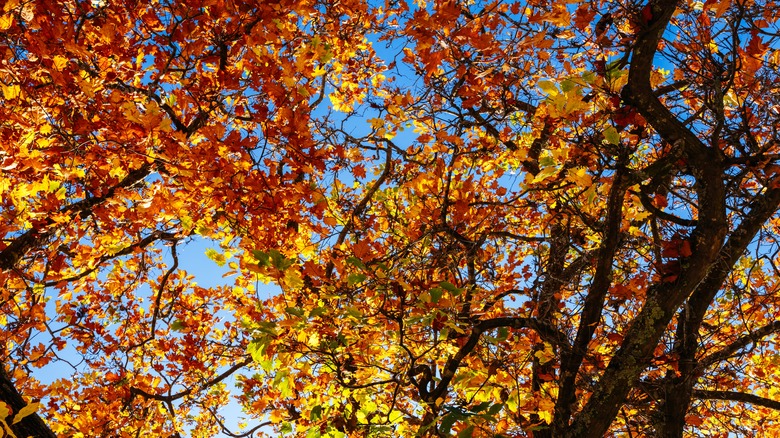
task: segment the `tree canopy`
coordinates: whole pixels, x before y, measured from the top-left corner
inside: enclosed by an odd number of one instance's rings
[[[699,1],[407,0],[187,0],[5,0],[0,17],[0,426],[8,436],[128,437],[153,436],[447,437],[764,436],[780,435],[780,216],[780,6],[772,0]],[[201,287],[180,263],[204,240],[213,246],[206,254],[227,272],[218,287]],[[54,366],[72,377],[51,379],[41,372]],[[260,294],[261,283],[273,284],[278,293]]]

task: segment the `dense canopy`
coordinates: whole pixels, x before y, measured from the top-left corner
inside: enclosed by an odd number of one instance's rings
[[[9,436],[127,437],[154,436],[447,437],[780,436],[780,132],[780,6],[772,0],[681,1],[345,0],[5,0],[0,15],[0,425]],[[203,286],[182,266],[206,245],[216,286]]]

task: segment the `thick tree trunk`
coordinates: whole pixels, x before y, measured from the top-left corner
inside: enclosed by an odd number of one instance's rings
[[[14,416],[10,416],[6,420],[16,438],[56,438],[56,436],[36,412],[25,417],[19,422],[15,424],[11,424]],[[4,402],[12,408],[14,414],[18,412],[27,405],[2,366],[0,366],[0,401]]]
[[[675,378],[671,381],[663,386],[664,395],[663,404],[659,406],[658,419],[656,423],[656,433],[658,437],[667,438],[682,438],[686,423],[686,415],[690,405],[693,386],[694,382],[689,379]]]

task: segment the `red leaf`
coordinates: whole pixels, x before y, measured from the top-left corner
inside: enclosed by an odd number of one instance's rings
[[[353,174],[359,178],[364,178],[366,177],[366,173],[364,165],[360,164],[353,167]]]
[[[692,255],[692,251],[690,243],[691,242],[687,240],[683,240],[679,246],[679,253],[681,257],[689,257]]]
[[[698,416],[690,415],[685,418],[685,422],[690,425],[697,426],[698,426],[702,425],[704,421],[702,417]]]
[[[548,373],[541,373],[537,376],[541,382],[547,382],[556,380],[556,378],[554,374]]]
[[[662,256],[666,258],[679,258],[680,254],[679,252],[678,245],[673,241],[663,242],[662,252]]]
[[[630,124],[634,123],[637,113],[635,107],[625,106],[621,106],[614,114],[613,119],[617,126],[619,130],[621,130]],[[618,96],[618,104],[620,98]]]
[[[648,24],[652,21],[653,17],[652,9],[650,5],[648,3],[641,11],[641,15],[642,23],[644,24]]]
[[[432,320],[431,325],[432,329],[438,332],[439,331],[443,328],[447,320],[447,316],[444,314],[440,313]]]
[[[602,76],[606,74],[606,61],[602,59],[603,60],[596,60],[594,63],[594,68],[596,73]]]

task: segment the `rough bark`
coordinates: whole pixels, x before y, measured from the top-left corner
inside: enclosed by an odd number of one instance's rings
[[[601,318],[605,299],[612,281],[612,271],[614,258],[620,241],[620,226],[622,218],[622,208],[626,187],[623,172],[619,171],[615,177],[610,191],[606,224],[606,234],[597,258],[594,279],[588,292],[578,330],[571,353],[562,355],[561,373],[559,397],[556,403],[554,422],[554,430],[559,433],[567,427],[576,398],[576,383],[577,371],[581,365],[598,323]]]
[[[697,225],[691,236],[695,251],[682,267],[679,277],[674,281],[660,281],[648,290],[646,302],[626,334],[623,342],[600,379],[591,398],[564,435],[568,437],[595,437],[604,435],[642,372],[648,365],[654,350],[665,329],[679,307],[700,284],[717,261],[727,230],[725,207],[725,189],[722,177],[722,158],[718,151],[707,147],[670,112],[658,99],[650,83],[654,57],[661,37],[676,8],[676,1],[660,0],[651,3],[652,18],[637,37],[630,66],[628,83],[623,93],[627,103],[634,106],[663,139],[675,149],[679,149],[691,167],[696,169],[694,173],[697,183],[696,193],[699,206]]]
[[[12,424],[13,417],[6,418],[6,420],[16,438],[57,438],[54,433],[36,412],[25,417],[18,423]],[[14,413],[18,412],[28,404],[16,389],[10,378],[2,367],[0,367],[0,401],[4,402],[11,407]]]
[[[675,348],[679,356],[679,376],[670,377],[666,383],[665,398],[660,414],[657,433],[661,436],[672,438],[682,437],[686,423],[685,416],[695,392],[694,387],[707,364],[697,360],[699,341],[699,331],[706,312],[734,266],[762,226],[774,213],[780,205],[780,189],[773,187],[751,204],[750,213],[731,235],[721,251],[717,261],[705,279],[696,289],[689,299],[687,305],[680,313]]]

